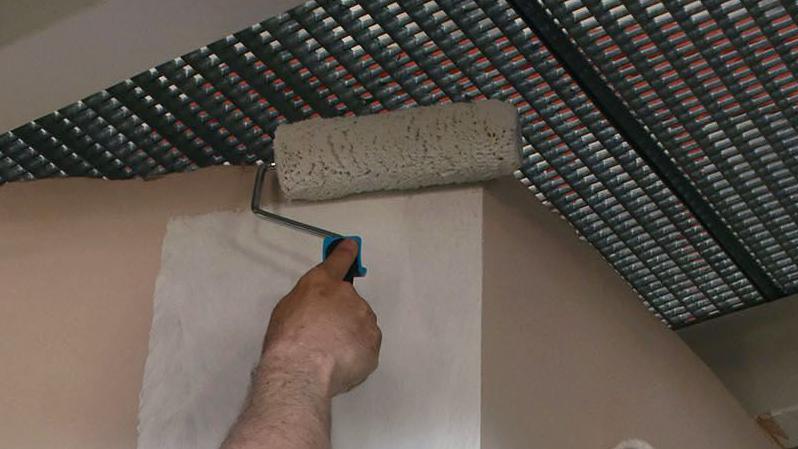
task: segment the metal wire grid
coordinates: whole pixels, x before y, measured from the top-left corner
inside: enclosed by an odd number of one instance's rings
[[[0,137],[0,181],[56,176],[144,177],[220,163],[243,163],[270,159],[273,130],[279,123],[312,117],[374,113],[417,105],[496,98],[513,103],[520,111],[525,141],[524,181],[538,196],[568,218],[582,236],[591,242],[646,300],[651,310],[675,328],[762,301],[760,295],[691,214],[609,124],[504,0],[438,0],[368,1],[340,0],[311,2],[152,69]],[[565,9],[553,8],[567,18],[580,10],[568,2]]]
[[[797,7],[794,2],[731,0],[621,2],[617,0],[545,0],[545,5],[628,107],[659,141],[703,195],[713,206],[779,286],[789,294],[798,291],[798,124],[798,82],[795,78],[798,53],[798,27],[795,20]]]

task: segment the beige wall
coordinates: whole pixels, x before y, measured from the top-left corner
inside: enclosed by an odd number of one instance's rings
[[[673,333],[652,317],[629,289],[589,245],[578,241],[567,224],[550,213],[516,182],[510,180],[490,185],[483,198],[482,413],[482,447],[507,449],[536,447],[609,449],[625,437],[647,438],[657,449],[722,447],[726,449],[764,449],[769,444],[722,385]],[[146,354],[154,283],[159,267],[161,244],[168,217],[246,207],[253,175],[251,169],[220,167],[148,182],[64,179],[8,184],[0,188],[0,286],[0,446],[19,448],[135,448],[136,409]]]
[[[798,295],[787,298],[703,323],[682,330],[678,333],[696,353],[706,362],[753,416],[776,410],[798,406]]]
[[[63,0],[53,1],[0,0],[0,127],[1,133],[62,107],[158,64],[186,53],[300,4],[302,0]]]
[[[0,447],[21,449],[44,448],[83,449],[135,448],[137,405],[147,348],[154,283],[159,266],[162,239],[169,216],[247,207],[254,171],[228,167],[211,169],[147,182],[135,180],[118,182],[80,179],[62,179],[0,185],[0,331]]]
[[[96,4],[103,0],[68,0],[56,2],[40,1],[0,0],[0,42],[0,47],[9,45],[15,41],[28,35],[40,32],[53,24]]]
[[[623,439],[640,437],[659,449],[758,449],[774,447],[718,380],[678,337],[652,316],[630,289],[590,245],[580,241],[566,223],[545,209],[516,183],[500,182],[489,188],[485,195],[483,335],[483,448],[521,449],[532,448],[612,448]]]

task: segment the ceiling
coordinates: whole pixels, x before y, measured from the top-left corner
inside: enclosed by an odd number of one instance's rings
[[[518,176],[538,197],[567,219],[636,290],[652,312],[673,327],[682,327],[798,292],[798,70],[798,6],[788,1],[718,1],[512,0],[320,0],[307,3],[148,70],[0,136],[0,183],[56,176],[147,177],[222,163],[240,164],[271,160],[272,133],[279,123],[315,117],[376,113],[419,105],[498,98],[516,105],[523,125],[525,159]]]

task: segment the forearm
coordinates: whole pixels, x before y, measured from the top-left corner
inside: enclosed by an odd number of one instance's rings
[[[253,377],[253,382],[247,406],[223,445],[221,449],[330,449],[330,410],[329,373],[332,367],[322,360],[304,361],[300,362],[276,355],[272,357],[266,355]]]
[[[358,256],[357,242],[344,239],[322,263],[307,272],[273,310],[265,337],[260,365],[255,373],[247,405],[221,449],[330,449],[330,416],[331,398],[352,388],[365,380],[377,367],[382,335],[374,312],[365,300],[357,294],[352,284],[342,280]]]

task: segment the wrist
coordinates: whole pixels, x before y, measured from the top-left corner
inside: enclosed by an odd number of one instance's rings
[[[334,367],[334,359],[323,352],[308,350],[300,345],[278,345],[267,346],[262,355],[261,360],[253,378],[255,386],[262,385],[276,384],[283,388],[300,387],[305,394],[314,396],[320,399],[330,399],[332,395],[332,379]]]
[[[263,354],[259,366],[253,374],[253,381],[247,406],[223,447],[228,448],[252,448],[256,447],[285,448],[303,447],[323,448],[330,449],[330,409],[331,405],[330,384],[332,365],[325,357],[306,355],[296,347],[291,351],[278,350],[271,345]]]

